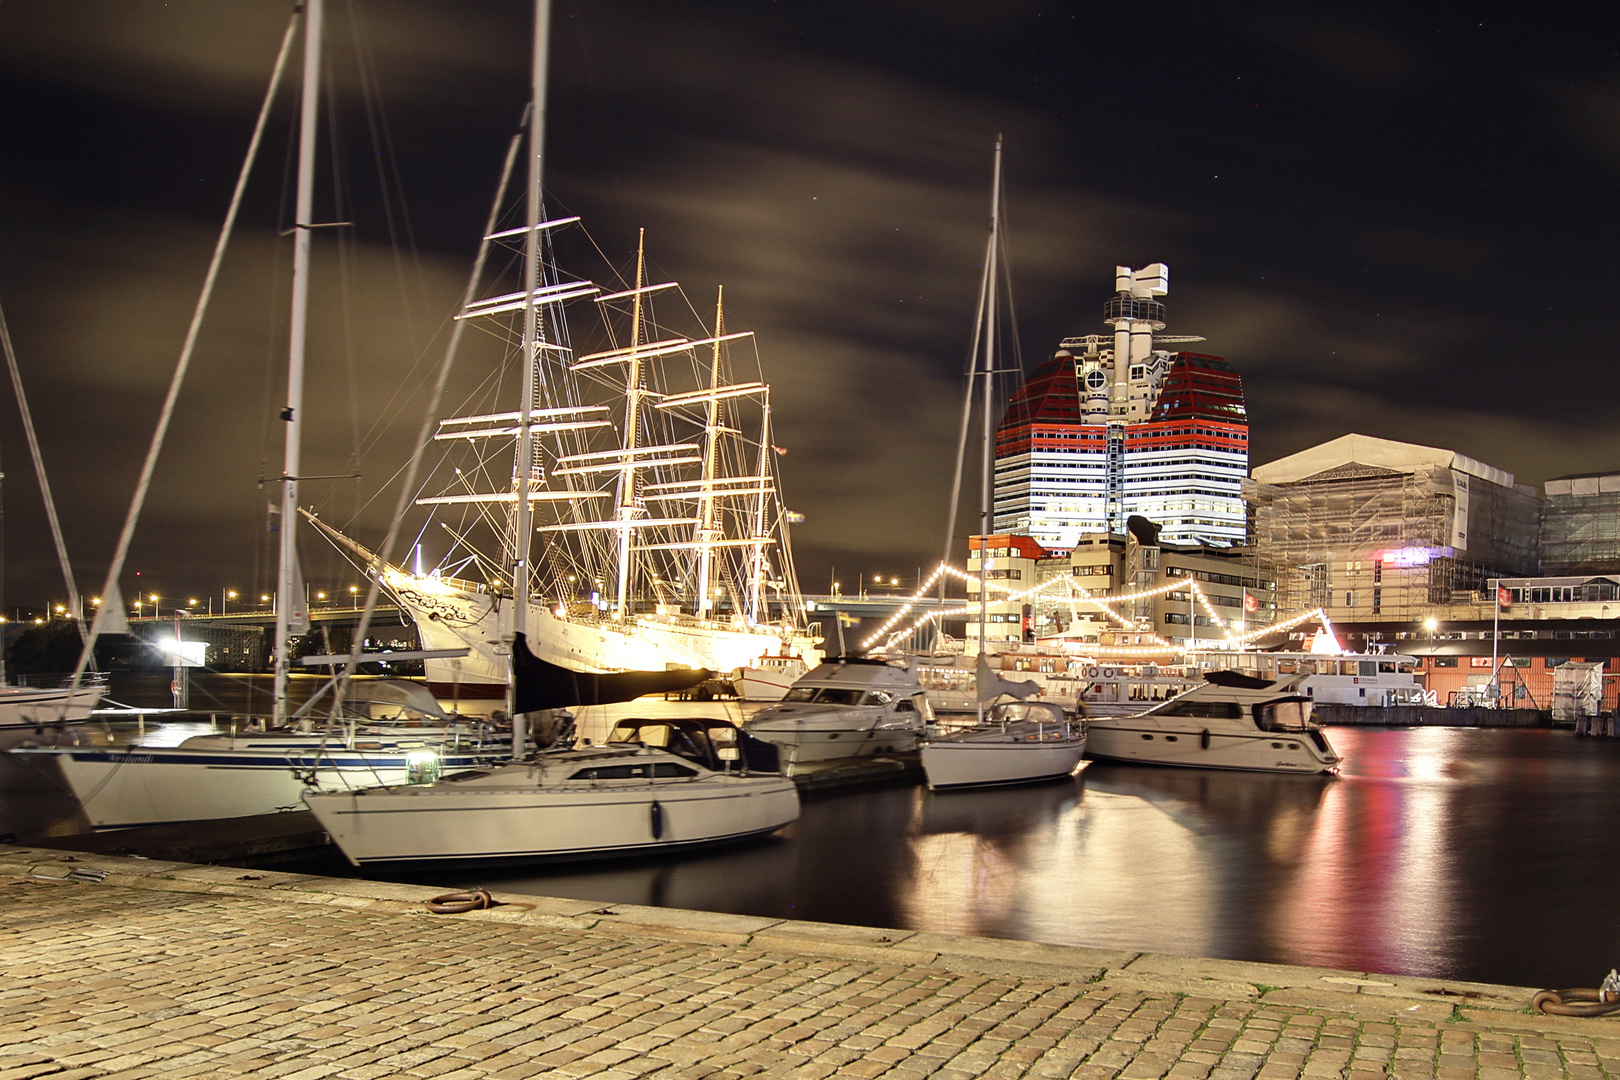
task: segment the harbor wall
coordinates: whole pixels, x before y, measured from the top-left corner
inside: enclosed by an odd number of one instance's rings
[[[1320,723],[1330,726],[1448,726],[1471,727],[1552,727],[1550,713],[1532,709],[1451,708],[1419,706],[1370,707],[1318,703],[1313,710]]]

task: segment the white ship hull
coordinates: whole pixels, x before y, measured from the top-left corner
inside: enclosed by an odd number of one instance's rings
[[[485,862],[581,858],[639,854],[732,840],[774,831],[796,820],[800,809],[795,784],[782,777],[705,773],[696,777],[664,780],[606,781],[570,787],[566,783],[536,782],[533,767],[509,766],[471,782],[447,780],[434,785],[308,795],[305,802],[354,865],[439,861]],[[558,755],[546,768],[569,767],[571,759]],[[656,750],[642,753],[668,759]]]
[[[700,668],[724,672],[745,666],[765,655],[788,651],[812,666],[821,660],[815,639],[777,627],[743,627],[680,616],[642,615],[623,623],[609,619],[560,617],[553,608],[531,603],[527,609],[526,630],[529,648],[537,657],[575,670],[598,672]],[[508,663],[501,644],[499,616],[492,595],[431,578],[418,578],[390,571],[385,576],[390,589],[415,620],[424,649],[471,649],[467,657],[425,661],[429,687],[440,696],[499,696],[505,693]]]
[[[54,758],[94,829],[105,829],[247,816],[302,808],[302,797],[307,788],[338,790],[410,781],[414,753],[419,771],[424,752],[436,756],[435,767],[446,769],[466,768],[491,757],[468,748],[440,753],[431,744],[385,745],[377,749],[354,750],[302,741],[284,748],[260,745],[236,749],[181,747],[83,748],[18,752]]]
[[[25,740],[43,737],[49,732],[60,731],[64,725],[82,723],[98,705],[103,695],[103,688],[99,686],[85,686],[76,691],[0,685],[0,747],[14,746]]]

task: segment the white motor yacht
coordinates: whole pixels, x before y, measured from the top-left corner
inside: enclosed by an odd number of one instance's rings
[[[1089,755],[1095,758],[1182,766],[1312,774],[1336,772],[1341,760],[1311,716],[1312,699],[1298,692],[1299,677],[1271,682],[1232,671],[1208,672],[1205,684],[1152,709],[1130,716],[1095,718],[1088,722]]]
[[[640,854],[726,841],[772,832],[798,819],[797,787],[778,772],[757,772],[755,766],[774,769],[773,753],[757,757],[736,727],[720,719],[625,720],[614,728],[606,745],[542,754],[528,762],[448,774],[435,783],[305,795],[305,802],[353,865],[434,862],[485,863],[573,859]]]
[[[762,709],[743,725],[749,735],[779,747],[785,769],[804,763],[915,750],[926,725],[932,721],[932,713],[914,668],[894,666],[881,660],[843,657],[823,662],[796,681],[779,704]]]
[[[920,755],[930,788],[994,785],[1043,780],[1069,775],[1081,766],[1087,740],[1085,721],[1070,719],[1060,707],[1049,702],[1003,702],[991,707],[984,723],[965,730],[924,740]]]

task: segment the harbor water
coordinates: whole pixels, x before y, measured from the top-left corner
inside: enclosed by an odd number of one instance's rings
[[[1075,778],[1030,786],[936,793],[914,785],[835,790],[806,796],[801,819],[778,835],[738,846],[668,857],[498,870],[373,873],[400,880],[627,903],[1524,985],[1595,985],[1620,958],[1620,929],[1610,917],[1620,877],[1620,741],[1577,739],[1565,730],[1432,728],[1330,728],[1346,765],[1337,779],[1093,763]],[[42,772],[0,761],[0,831],[25,836],[78,829],[71,800]],[[645,701],[583,714],[583,732],[599,739],[615,714],[740,715],[737,705]],[[307,870],[351,873],[335,856]]]

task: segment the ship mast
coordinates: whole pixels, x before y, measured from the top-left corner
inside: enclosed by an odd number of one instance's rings
[[[528,555],[533,532],[531,493],[535,486],[534,467],[535,460],[534,419],[540,346],[540,316],[536,293],[539,288],[545,124],[550,12],[550,0],[536,0],[531,76],[532,108],[530,116],[529,164],[524,247],[524,277],[521,400],[514,465],[514,503],[512,545],[508,553],[512,594],[512,635],[526,633],[532,578]]]
[[[747,623],[752,626],[759,622],[764,564],[764,549],[769,540],[765,527],[767,495],[773,486],[770,478],[772,474],[769,392],[762,393],[761,405],[762,415],[761,421],[760,450],[756,475],[762,478],[760,486],[754,496],[755,500],[753,520],[753,547],[748,600]]]
[[[294,252],[287,398],[281,417],[286,424],[280,522],[276,620],[273,721],[280,726],[288,717],[287,698],[291,637],[307,631],[308,620],[298,559],[295,527],[301,459],[301,431],[311,254],[314,173],[318,119],[318,87],[325,0],[308,0],[307,7],[295,213]]]
[[[620,472],[616,517],[618,521],[618,566],[616,619],[624,620],[628,614],[633,520],[636,514],[637,455],[642,397],[648,392],[643,387],[642,360],[645,266],[644,252],[645,230],[639,230],[633,302],[630,348],[627,358],[625,385],[626,402],[625,427],[622,440],[623,464]]]
[[[724,335],[723,286],[718,286],[715,325],[709,380],[710,396],[707,404],[704,454],[702,470],[696,536],[698,551],[695,614],[701,619],[712,605],[709,594],[714,545],[721,537],[714,524],[716,501],[714,490],[722,413],[720,399],[722,344],[720,340]]]

